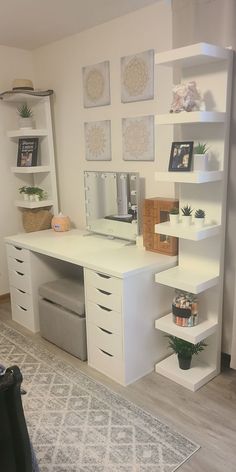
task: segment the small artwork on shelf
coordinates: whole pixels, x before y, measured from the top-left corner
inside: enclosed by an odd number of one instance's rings
[[[110,74],[109,61],[105,61],[94,65],[88,66],[83,67],[82,71],[83,73],[83,85],[84,107],[86,108],[110,105]]]
[[[137,117],[133,118],[122,118],[122,129],[123,151],[123,160],[128,161],[153,161],[155,156],[154,135],[154,116],[150,115],[150,116]]]
[[[121,99],[122,103],[134,102],[136,101],[149,100],[154,98],[154,50],[151,49],[135,55],[127,56],[121,58]]]
[[[18,147],[17,166],[20,167],[28,167],[37,166],[37,162],[38,144],[39,139],[35,137],[33,138],[20,138],[19,140]]]
[[[181,171],[179,172],[186,171],[190,171],[191,167],[193,151],[193,141],[185,141],[183,142],[173,142],[172,144],[170,156],[169,167],[168,171],[175,171],[173,172]]]
[[[84,123],[85,141],[85,155],[87,161],[107,161],[111,160],[111,124],[110,120],[100,121],[90,122]]]

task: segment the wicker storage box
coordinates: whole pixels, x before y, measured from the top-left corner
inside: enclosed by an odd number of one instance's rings
[[[49,209],[45,209],[39,208],[41,209],[34,209],[30,210],[25,208],[22,212],[22,218],[23,226],[26,232],[31,232],[43,230],[48,229],[50,229],[51,225],[52,216],[53,216],[50,210]]]

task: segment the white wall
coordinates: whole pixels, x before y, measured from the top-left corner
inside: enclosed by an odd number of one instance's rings
[[[10,170],[12,163],[13,156],[9,155],[11,150],[11,146],[6,136],[6,132],[10,125],[9,111],[4,103],[0,101],[0,154],[1,158],[0,177],[0,266],[0,295],[9,292],[8,283],[7,268],[4,241],[5,236],[16,233],[19,228],[20,213],[14,205],[13,198],[16,182],[15,177]],[[1,65],[0,80],[0,91],[8,90],[12,88],[12,81],[16,78],[26,78],[33,79],[33,65],[31,52],[9,47],[0,46],[0,61]]]
[[[60,207],[63,212],[69,215],[76,226],[83,227],[85,223],[83,176],[83,170],[92,170],[137,171],[145,181],[147,197],[162,195],[168,196],[173,194],[172,186],[167,187],[154,182],[154,172],[159,164],[159,169],[163,169],[169,158],[169,144],[163,144],[165,136],[171,136],[171,131],[164,127],[156,137],[156,157],[155,162],[122,162],[121,118],[127,116],[136,116],[157,113],[157,108],[171,101],[171,72],[163,70],[158,73],[157,83],[166,83],[167,95],[158,97],[156,89],[155,100],[128,104],[121,104],[120,95],[120,57],[150,49],[161,51],[171,48],[172,42],[171,5],[163,1],[81,33],[41,48],[35,51],[33,56],[36,84],[42,88],[51,88],[55,90],[54,109],[54,114]],[[111,102],[111,106],[83,109],[82,80],[82,66],[94,64],[105,60],[110,60]],[[89,162],[85,161],[84,142],[84,121],[111,119],[112,125],[112,162]]]

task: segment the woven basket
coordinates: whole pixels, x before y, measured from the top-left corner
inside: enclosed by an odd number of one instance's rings
[[[52,216],[53,216],[49,209],[44,209],[40,208],[42,209],[34,209],[30,210],[26,209],[23,210],[22,219],[23,226],[26,232],[33,232],[47,229],[51,228],[51,224]]]

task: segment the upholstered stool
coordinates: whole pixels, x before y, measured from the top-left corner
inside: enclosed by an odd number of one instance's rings
[[[43,284],[39,288],[39,310],[40,332],[43,337],[68,352],[82,360],[87,360],[86,330],[85,309],[84,287],[82,281],[74,279],[64,278]]]

